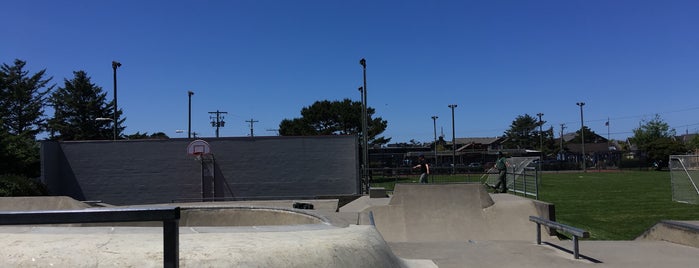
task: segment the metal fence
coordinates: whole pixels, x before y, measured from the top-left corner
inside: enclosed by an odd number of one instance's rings
[[[538,199],[539,181],[540,173],[536,166],[531,163],[539,157],[513,157],[508,159],[509,166],[507,172],[507,186],[511,193],[518,194]],[[482,167],[477,169],[457,166],[455,173],[451,173],[452,167],[441,167],[431,168],[428,178],[428,183],[486,183],[493,186],[497,183],[498,175],[497,170],[491,169],[484,170]],[[383,187],[389,192],[393,189],[393,185],[397,183],[419,183],[420,171],[409,167],[401,167],[399,168],[376,168],[370,169],[371,181],[371,187]]]

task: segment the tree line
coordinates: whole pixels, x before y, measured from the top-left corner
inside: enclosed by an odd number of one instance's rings
[[[37,192],[45,191],[32,180],[40,175],[40,159],[37,135],[48,132],[48,140],[108,140],[114,138],[120,139],[167,138],[163,132],[151,134],[138,132],[130,135],[123,135],[126,119],[121,108],[114,113],[114,100],[109,100],[101,87],[93,83],[85,70],[74,71],[72,79],[65,78],[60,86],[52,83],[53,77],[46,75],[46,68],[33,73],[26,69],[26,62],[16,58],[12,64],[3,63],[0,67],[0,195],[31,194],[18,185],[28,185]],[[285,136],[330,135],[354,135],[363,136],[361,124],[362,103],[348,99],[340,101],[318,101],[301,109],[301,117],[283,120],[279,126],[279,134]],[[629,139],[652,160],[665,159],[671,154],[683,154],[699,148],[699,137],[695,137],[690,143],[684,143],[675,139],[675,132],[657,115],[653,119],[641,122],[639,128],[633,130],[634,136]],[[503,134],[507,137],[503,145],[507,148],[538,149],[543,141],[543,151],[548,154],[557,151],[553,128],[542,129],[544,122],[526,114],[517,117]],[[370,146],[381,146],[390,142],[391,138],[380,136],[387,128],[388,122],[375,115],[375,109],[367,106],[368,138]],[[571,141],[580,143],[580,137],[584,135],[586,143],[591,143],[597,135],[587,127],[583,127],[582,132],[576,131],[576,140]],[[46,106],[53,108],[53,116],[48,116],[45,111]],[[113,117],[119,122],[115,137]]]
[[[40,177],[40,161],[38,135],[42,133],[48,133],[48,140],[106,140],[116,138],[131,138],[168,137],[162,133],[156,133],[150,136],[140,132],[130,135],[123,135],[125,118],[121,109],[117,110],[114,116],[114,100],[107,100],[107,93],[99,86],[91,82],[90,76],[84,70],[74,71],[72,79],[65,78],[60,86],[52,82],[54,77],[47,75],[46,68],[35,72],[27,71],[26,62],[16,58],[11,64],[3,63],[0,67],[0,196],[43,194],[47,191],[32,178]],[[50,107],[54,110],[52,117],[46,114],[46,107]],[[119,122],[116,135],[114,135],[114,118]]]

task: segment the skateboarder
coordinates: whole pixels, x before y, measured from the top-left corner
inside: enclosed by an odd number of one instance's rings
[[[498,183],[494,186],[495,190],[495,192],[506,193],[507,191],[507,187],[506,174],[507,168],[509,165],[506,159],[501,151],[500,150],[497,154],[498,159],[496,161],[494,166],[498,171]]]
[[[429,166],[426,161],[423,154],[420,154],[418,160],[419,161],[418,165],[414,166],[413,169],[420,168],[421,173],[419,181],[419,183],[428,183],[429,167]]]

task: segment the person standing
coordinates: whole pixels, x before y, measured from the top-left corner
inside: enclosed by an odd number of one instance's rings
[[[507,191],[507,183],[506,178],[507,168],[509,165],[506,159],[501,151],[500,150],[497,154],[498,159],[496,160],[494,168],[495,167],[498,171],[498,181],[496,185],[494,186],[495,190],[495,192],[506,193]]]
[[[419,163],[413,167],[413,169],[420,168],[421,175],[420,176],[419,183],[428,183],[429,167],[429,166],[426,161],[423,154],[420,154],[418,159]]]

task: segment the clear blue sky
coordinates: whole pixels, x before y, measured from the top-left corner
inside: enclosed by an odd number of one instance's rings
[[[433,140],[433,114],[439,117],[436,130],[451,139],[451,111],[446,105],[455,104],[456,137],[492,137],[501,135],[518,115],[544,113],[545,128],[553,126],[557,135],[563,122],[569,132],[580,128],[580,110],[575,102],[584,102],[584,123],[600,135],[607,136],[606,120],[610,118],[611,139],[627,139],[642,119],[650,120],[656,113],[680,134],[699,132],[699,1],[586,0],[574,1],[264,1],[6,1],[0,10],[0,63],[23,59],[32,73],[45,68],[59,87],[78,70],[83,70],[112,98],[112,60],[124,64],[118,71],[118,103],[126,117],[126,134],[161,131],[172,137],[185,137],[187,125],[187,90],[193,91],[193,130],[205,137],[215,136],[207,112],[219,110],[229,112],[221,136],[248,136],[250,119],[255,119],[255,135],[274,135],[282,119],[300,117],[300,109],[318,100],[361,99],[357,88],[362,85],[361,57],[367,60],[368,103],[389,125],[384,135],[396,142]]]

